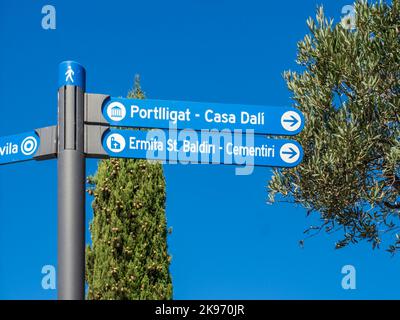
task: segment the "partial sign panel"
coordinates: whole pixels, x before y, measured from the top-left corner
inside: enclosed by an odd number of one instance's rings
[[[0,165],[9,163],[25,161],[33,159],[34,156],[39,147],[40,140],[37,134],[33,131],[15,135],[0,137]]]

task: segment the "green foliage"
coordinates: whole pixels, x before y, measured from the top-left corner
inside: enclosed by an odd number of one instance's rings
[[[295,169],[275,170],[273,178],[269,184],[269,197],[272,203],[278,193],[289,200],[307,208],[309,213],[315,212],[320,215],[321,222],[318,226],[305,231],[310,236],[321,230],[331,233],[340,230],[344,233],[342,240],[336,243],[336,249],[363,240],[371,242],[374,249],[381,243],[384,233],[394,237],[394,243],[387,249],[393,253],[400,248],[399,236],[395,234],[399,230],[400,198],[400,0],[393,0],[391,4],[381,2],[374,4],[356,2],[356,30],[346,30],[340,23],[335,25],[326,19],[322,7],[318,10],[316,21],[310,18],[307,22],[310,32],[298,45],[298,64],[304,69],[301,73],[289,71],[284,74],[289,89],[292,93],[295,104],[306,116],[306,127],[297,138],[304,148],[305,154],[303,163]]]
[[[144,160],[116,159],[100,161],[96,175],[87,180],[92,187],[88,190],[89,194],[94,196],[93,206],[94,218],[90,226],[92,241],[92,246],[87,246],[86,257],[86,278],[89,286],[88,299],[116,299],[120,300],[125,299],[172,299],[172,285],[169,271],[170,257],[167,252],[167,236],[165,212],[166,188],[161,164]],[[142,99],[146,97],[140,87],[139,78],[136,76],[134,89],[127,96]]]

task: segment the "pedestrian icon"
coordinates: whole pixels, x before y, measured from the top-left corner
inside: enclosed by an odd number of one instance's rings
[[[70,81],[69,80],[73,83],[74,81],[73,79],[74,71],[73,71],[71,66],[68,66],[68,68],[66,72],[65,71],[66,78],[66,82]]]
[[[107,148],[113,152],[116,153],[118,153],[124,150],[126,145],[124,137],[122,135],[118,134],[114,133],[116,134],[111,134],[107,139]]]
[[[124,105],[122,103],[118,102],[111,102],[107,107],[107,114],[110,119],[117,122],[122,120],[125,118],[126,114],[126,109]]]
[[[299,158],[301,154],[299,149],[295,144],[291,143],[285,143],[280,149],[280,156],[283,161],[290,164],[293,163],[295,163]]]

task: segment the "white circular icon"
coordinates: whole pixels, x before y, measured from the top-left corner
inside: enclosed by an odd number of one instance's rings
[[[116,134],[111,134],[107,139],[106,143],[109,150],[115,153],[118,153],[124,150],[125,148],[126,143],[124,138],[122,135],[118,134],[114,133]]]
[[[22,141],[21,146],[21,151],[24,155],[28,156],[33,154],[36,151],[38,143],[36,138],[32,136],[29,136]]]
[[[302,123],[301,117],[300,116],[297,112],[293,111],[288,111],[284,113],[281,118],[281,124],[284,129],[291,132],[299,129]]]
[[[110,119],[117,122],[122,120],[125,118],[126,114],[126,109],[124,105],[122,103],[118,102],[113,102],[109,104],[107,108],[107,114]]]
[[[293,163],[294,163],[299,159],[300,155],[300,151],[298,147],[295,144],[291,143],[285,143],[280,149],[280,156],[283,161],[290,164]]]

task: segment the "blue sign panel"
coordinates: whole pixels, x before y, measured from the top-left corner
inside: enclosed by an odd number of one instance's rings
[[[102,139],[102,144],[104,149],[110,157],[123,158],[134,158],[165,161],[179,163],[206,163],[262,166],[283,167],[294,167],[302,161],[303,152],[301,147],[296,141],[285,139],[269,139],[251,134],[209,131],[197,132],[193,130],[164,130],[160,129],[150,130],[113,130],[107,130]]]
[[[84,68],[79,63],[72,61],[65,61],[59,64],[59,74],[58,83],[59,87],[70,85],[71,86],[77,86],[85,90],[86,73]]]
[[[30,160],[32,159],[39,147],[40,142],[39,138],[35,132],[29,132],[21,134],[15,135],[10,136],[0,137],[0,165],[15,162]]]
[[[102,113],[107,122],[112,126],[125,127],[148,128],[208,130],[214,129],[219,130],[229,129],[230,130],[244,130],[248,129],[253,130],[255,134],[292,135],[298,134],[302,129],[304,125],[304,117],[300,111],[294,108],[286,107],[277,107],[225,104],[175,101],[130,99],[120,98],[109,98],[103,106]]]

